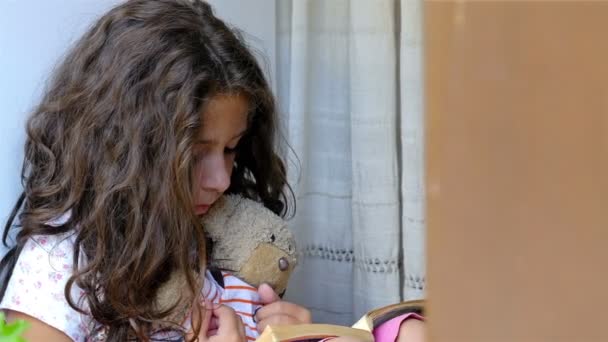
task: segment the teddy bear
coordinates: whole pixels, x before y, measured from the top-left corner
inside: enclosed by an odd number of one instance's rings
[[[213,205],[203,218],[202,222],[208,242],[208,268],[227,271],[249,284],[257,288],[261,283],[266,283],[272,287],[277,294],[281,295],[285,292],[289,278],[297,263],[295,239],[284,220],[258,202],[238,195],[224,195]],[[159,307],[167,309],[176,304],[185,310],[189,303],[180,303],[181,298],[180,294],[187,290],[185,275],[172,274],[169,280],[159,289],[157,301]],[[177,314],[184,310],[177,308]]]
[[[226,270],[252,286],[257,287],[263,283],[267,283],[279,294],[284,293],[290,276],[297,262],[296,253],[295,239],[284,220],[258,202],[236,195],[224,195],[218,201],[203,218],[203,225],[206,235],[210,242],[209,267],[222,270]]]

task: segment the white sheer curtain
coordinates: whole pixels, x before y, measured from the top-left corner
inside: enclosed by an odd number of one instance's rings
[[[277,91],[287,137],[299,159],[290,158],[289,173],[298,200],[297,215],[290,224],[296,234],[301,252],[300,264],[290,283],[287,298],[304,304],[312,310],[315,320],[348,325],[369,309],[402,300],[422,297],[424,284],[423,146],[421,62],[421,0],[331,0],[278,0],[277,5]]]
[[[402,212],[401,219],[403,257],[402,282],[402,295],[404,300],[423,298],[426,274],[425,234],[424,161],[424,122],[423,99],[423,69],[422,0],[402,0],[400,4],[400,58],[399,62],[400,70],[400,111],[401,183]]]

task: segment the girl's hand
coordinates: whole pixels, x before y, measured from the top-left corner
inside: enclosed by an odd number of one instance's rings
[[[277,325],[302,324],[311,323],[311,316],[310,311],[303,307],[292,303],[281,300],[280,298],[268,284],[263,284],[257,289],[264,306],[257,311],[254,317],[257,324],[257,329],[261,334],[267,325]]]
[[[202,308],[204,315],[201,325],[201,329],[198,336],[198,340],[201,342],[243,342],[247,341],[246,336],[245,329],[241,319],[232,308],[225,305],[217,305],[206,302],[205,308]],[[190,340],[192,336],[188,336],[188,340]]]

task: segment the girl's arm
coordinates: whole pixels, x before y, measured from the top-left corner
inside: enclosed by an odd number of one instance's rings
[[[50,326],[37,319],[25,314],[16,311],[6,310],[7,317],[6,319],[8,323],[21,319],[27,322],[29,326],[22,335],[24,339],[29,342],[45,341],[46,342],[73,342],[70,338],[61,331]]]
[[[396,341],[401,342],[422,342],[426,340],[425,333],[425,322],[417,319],[408,319],[400,324],[399,334]]]

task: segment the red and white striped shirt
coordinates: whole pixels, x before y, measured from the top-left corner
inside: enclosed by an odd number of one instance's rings
[[[232,307],[240,317],[245,327],[247,339],[253,341],[258,337],[257,326],[253,318],[255,311],[262,306],[259,295],[256,288],[248,284],[227,272],[222,272],[224,284],[224,288],[219,287],[221,292],[221,293],[218,303]]]

